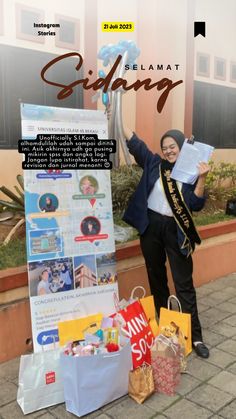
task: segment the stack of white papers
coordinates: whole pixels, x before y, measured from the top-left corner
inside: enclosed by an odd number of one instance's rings
[[[195,141],[194,144],[190,144],[186,140],[182,147],[178,158],[171,173],[171,178],[183,183],[194,184],[197,178],[199,173],[198,166],[199,162],[207,162],[209,161],[214,150],[214,147],[200,142]]]

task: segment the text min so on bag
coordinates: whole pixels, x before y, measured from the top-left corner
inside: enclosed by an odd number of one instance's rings
[[[121,310],[113,316],[115,321],[117,317],[121,316],[124,321],[121,330],[122,334],[129,338],[131,342],[132,357],[133,363],[133,368],[136,368],[140,366],[146,361],[149,365],[151,362],[151,355],[150,351],[152,346],[154,342],[154,336],[145,314],[142,306],[139,301],[135,301],[129,305],[125,308]]]
[[[19,379],[19,384],[17,396],[17,401],[25,415],[26,414],[60,403],[64,403],[64,394],[60,368],[60,349],[56,349],[21,356],[20,362]]]

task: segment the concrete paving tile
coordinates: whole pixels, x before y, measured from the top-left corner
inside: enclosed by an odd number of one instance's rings
[[[229,317],[230,315],[230,313],[224,311],[220,311],[215,308],[216,307],[211,307],[211,308],[199,314],[199,316],[202,327],[207,328],[213,328],[211,327],[220,321],[225,319]]]
[[[27,417],[27,419],[36,418],[37,418],[43,415],[47,412],[45,409],[29,414],[26,417],[23,413],[20,407],[16,401],[7,404],[0,408],[0,417],[3,419],[18,419]]]
[[[233,395],[234,396],[236,396],[236,376],[233,374],[227,371],[222,371],[220,372],[208,381],[208,384],[212,385],[224,391]]]
[[[171,396],[159,393],[154,393],[150,398],[145,401],[145,406],[149,407],[150,408],[156,412],[161,412],[165,409],[169,407],[179,399],[180,397],[179,395]]]
[[[102,413],[100,414],[96,412],[94,412],[94,414],[96,413],[96,416],[93,416],[89,415],[83,416],[83,418],[88,419],[92,418],[96,419],[94,418],[99,419],[111,419],[111,416],[106,415],[108,414]],[[74,414],[73,416],[75,417]]]
[[[202,316],[205,316],[218,321],[224,320],[226,318],[230,316],[229,312],[225,311],[218,310],[218,306],[217,308],[213,307],[212,307],[202,313]],[[200,317],[201,319],[201,316]]]
[[[232,297],[234,298],[228,300],[228,302],[232,304],[236,304],[236,297]]]
[[[115,405],[116,404],[126,400],[130,400],[130,397],[127,395],[126,395],[122,397],[113,401],[113,402],[107,404],[102,407],[101,408],[101,409],[103,412],[109,409]]]
[[[201,301],[198,301],[197,304],[198,309],[198,313],[201,313],[209,309],[210,307],[211,306],[201,303]]]
[[[222,287],[225,287],[225,285],[222,285],[220,281],[221,280],[213,280],[215,281],[208,282],[208,283],[201,286],[200,288],[208,289],[212,291],[212,292],[222,289]]]
[[[216,307],[220,302],[224,302],[221,300],[219,302],[219,300],[213,297],[212,298],[212,293],[208,295],[204,297],[203,297],[198,300],[200,304],[201,303],[212,307]]]
[[[212,326],[211,331],[213,331],[227,337],[231,337],[235,335],[236,335],[236,327],[232,326],[229,324],[225,323],[224,319],[223,321],[219,323]]]
[[[226,419],[236,419],[236,400],[233,400],[231,403],[226,406],[221,410],[218,412],[220,416]]]
[[[215,298],[220,298],[220,295],[226,299],[229,299],[234,297],[232,296],[236,296],[236,280],[234,286],[229,286],[229,284],[228,284],[222,288],[224,289],[219,290],[212,294]],[[221,284],[222,286],[222,283]],[[216,295],[213,295],[214,294]],[[229,298],[226,298],[227,297]]]
[[[228,339],[218,345],[217,348],[227,352],[235,356],[236,354],[236,341],[232,339]]]
[[[215,290],[215,291],[208,294],[209,295],[201,296],[201,297],[199,301],[204,304],[209,305],[213,307],[228,300],[234,298],[232,297],[236,296],[236,287],[222,287],[222,289]]]
[[[187,357],[187,361],[188,363],[192,361],[191,360],[196,358],[197,356],[195,351],[193,349],[192,351]]]
[[[19,381],[18,377],[13,379],[7,380],[13,383],[18,387],[18,383]]]
[[[186,396],[189,400],[198,404],[202,406],[202,407],[206,407],[207,405],[207,408],[215,413],[220,409],[227,404],[232,400],[233,396],[208,384],[204,384],[194,390]]]
[[[208,328],[212,329],[213,326],[217,323],[218,323],[218,320],[213,318],[208,317],[210,316],[205,315],[206,312],[202,312],[204,313],[199,313],[200,322],[202,327],[208,329]]]
[[[205,344],[210,346],[213,347],[217,345],[225,340],[225,336],[216,333],[211,331],[211,330],[202,328],[204,329],[202,330],[203,336],[203,340]]]
[[[16,358],[14,359],[1,364],[0,373],[0,377],[5,378],[9,379],[7,380],[11,380],[17,378],[18,378],[19,372],[19,366],[20,358]]]
[[[205,381],[220,372],[220,368],[216,367],[216,366],[209,363],[208,363],[202,359],[198,358],[196,358],[191,361],[188,365],[187,371],[189,374],[202,381]]]
[[[127,418],[130,419],[148,419],[153,418],[154,414],[154,411],[146,406],[146,404],[139,405],[134,401],[130,398],[116,404],[111,408],[107,410],[106,411],[105,413],[115,419]]]
[[[222,419],[222,416],[217,415],[213,415],[213,417],[212,415],[210,419]]]
[[[229,302],[229,300],[219,304],[217,308],[220,310],[228,312],[234,314],[232,313],[236,313],[236,304],[231,302]]]
[[[231,316],[229,316],[226,320],[225,318],[224,323],[229,324],[227,325],[234,326],[235,328],[236,324],[236,314],[235,314]]]
[[[210,352],[210,356],[206,361],[223,369],[234,362],[235,358],[234,356],[224,351],[219,349],[219,347],[215,348],[212,348]]]
[[[168,418],[175,419],[200,419],[198,418],[205,419],[209,418],[212,416],[212,412],[188,400],[184,399],[183,399],[178,402],[166,410],[165,409],[164,413]]]
[[[198,300],[203,297],[205,297],[215,291],[214,289],[208,287],[207,289],[207,287],[203,285],[203,286],[196,288],[196,290],[197,300]]]
[[[190,375],[185,373],[181,375],[181,380],[179,385],[176,390],[177,394],[179,394],[182,396],[183,396],[190,392],[195,388],[200,385],[201,385],[201,381]]]
[[[6,381],[1,387],[0,396],[0,406],[4,405],[12,401],[16,400],[17,388],[13,383],[10,383]]]
[[[6,381],[5,378],[1,377],[0,378],[0,385],[4,383]]]
[[[227,371],[232,373],[236,375],[236,362],[234,362],[234,363],[227,367],[226,369]]]
[[[234,287],[236,283],[236,274],[234,273],[232,274],[230,274],[224,277],[222,277],[214,281],[214,282],[218,283],[224,287]]]

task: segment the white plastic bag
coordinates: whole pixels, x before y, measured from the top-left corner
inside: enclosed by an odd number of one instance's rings
[[[61,354],[61,367],[63,379],[66,408],[68,411],[78,416],[82,416],[98,409],[104,405],[111,402],[116,399],[121,397],[128,393],[129,372],[132,368],[131,347],[129,339],[120,351],[105,354],[76,357]]]
[[[60,368],[60,349],[54,349],[56,350],[45,351],[21,356],[20,362],[19,379],[19,384],[17,396],[17,401],[21,408],[24,414],[26,414],[60,403],[64,403],[64,394]]]

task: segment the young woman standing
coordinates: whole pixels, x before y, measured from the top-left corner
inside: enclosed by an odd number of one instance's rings
[[[184,134],[178,130],[169,130],[162,137],[160,142],[163,158],[151,152],[143,141],[138,138],[129,128],[124,128],[125,135],[129,151],[134,157],[138,165],[142,167],[143,171],[142,177],[123,217],[124,221],[136,228],[140,235],[140,242],[143,255],[145,260],[151,291],[154,297],[155,304],[158,315],[161,307],[166,307],[169,294],[166,266],[166,260],[168,256],[177,297],[180,301],[183,312],[191,313],[192,329],[192,339],[193,347],[199,357],[209,358],[209,350],[203,342],[201,326],[198,315],[196,295],[192,277],[193,265],[191,254],[194,250],[196,244],[200,244],[201,241],[195,228],[191,215],[191,211],[200,211],[205,204],[204,189],[206,177],[210,167],[205,162],[199,163],[199,175],[196,183],[192,185],[179,182],[170,178],[171,171],[177,159],[185,139]]]

